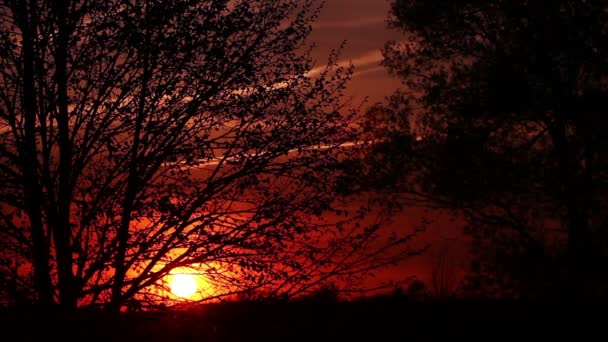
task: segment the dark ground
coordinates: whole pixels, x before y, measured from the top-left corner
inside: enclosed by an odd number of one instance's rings
[[[607,340],[608,316],[606,303],[567,304],[551,303],[493,302],[473,302],[449,301],[428,303],[416,303],[403,300],[386,299],[354,302],[241,303],[211,304],[195,307],[185,310],[167,310],[163,312],[151,312],[129,313],[114,317],[98,313],[81,313],[74,315],[40,315],[30,312],[6,312],[2,314],[0,341],[208,341],[394,341],[445,340],[462,341],[475,340],[492,341],[496,340],[541,341],[571,339],[578,341]]]

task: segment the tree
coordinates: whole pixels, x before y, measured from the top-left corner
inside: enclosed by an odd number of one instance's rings
[[[403,243],[395,239],[377,248],[377,228],[351,223],[365,214],[364,208],[347,219],[326,223],[318,218],[335,205],[334,179],[340,175],[336,167],[345,152],[339,145],[357,138],[352,113],[343,110],[342,90],[352,70],[336,67],[337,52],[330,57],[328,66],[317,78],[310,75],[313,62],[304,42],[319,8],[314,1],[185,0],[73,1],[0,1],[0,123],[1,194],[0,271],[6,284],[44,305],[58,303],[67,308],[102,304],[114,311],[133,299],[142,300],[164,295],[167,276],[182,269],[199,273],[215,291],[203,299],[262,289],[272,295],[295,295],[335,277],[350,279],[404,254],[385,252]]]
[[[457,258],[454,252],[451,251],[449,245],[443,245],[436,250],[433,256],[431,270],[431,283],[434,296],[439,299],[450,298],[448,297],[453,296],[457,289],[459,267]]]
[[[549,257],[565,243],[566,267],[555,273],[567,272],[571,291],[583,291],[582,287],[596,282],[606,266],[606,140],[604,134],[608,68],[607,1],[449,1],[394,0],[392,4],[390,27],[404,32],[404,40],[388,42],[384,50],[384,63],[391,73],[403,79],[404,89],[395,93],[384,106],[379,106],[370,112],[370,126],[379,141],[374,156],[385,168],[384,182],[401,184],[401,189],[413,203],[457,210],[469,220],[469,233],[491,245],[489,252],[499,249],[511,256],[524,253],[525,260],[499,276],[502,280],[515,275],[514,269],[528,268],[527,274],[542,274],[546,261],[532,262],[532,255]],[[531,284],[522,284],[522,291]]]

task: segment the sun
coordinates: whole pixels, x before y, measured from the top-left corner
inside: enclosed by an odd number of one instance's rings
[[[187,274],[181,273],[172,275],[172,278],[170,282],[170,288],[172,293],[177,296],[183,298],[190,298],[197,292],[198,288],[198,283],[195,274]]]

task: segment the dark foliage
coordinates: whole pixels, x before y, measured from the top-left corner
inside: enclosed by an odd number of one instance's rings
[[[467,233],[474,237],[473,253],[475,258],[469,289],[475,293],[492,296],[605,295],[608,249],[607,193],[608,141],[604,133],[608,123],[605,112],[608,105],[608,2],[601,0],[579,1],[459,1],[397,0],[392,2],[390,26],[404,33],[403,41],[388,42],[384,50],[384,63],[392,74],[403,79],[404,88],[369,113],[369,129],[377,142],[370,158],[379,169],[376,186],[404,197],[412,204],[451,209],[468,220]]]

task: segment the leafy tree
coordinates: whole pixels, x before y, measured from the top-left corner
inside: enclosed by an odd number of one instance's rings
[[[214,291],[204,299],[262,289],[271,295],[294,295],[338,276],[345,282],[403,255],[386,252],[404,242],[396,238],[378,248],[376,228],[352,223],[365,214],[364,208],[348,217],[328,224],[318,218],[335,204],[334,180],[341,173],[335,168],[345,152],[339,145],[357,138],[352,113],[343,110],[342,92],[352,70],[336,67],[334,53],[320,76],[311,76],[312,63],[305,40],[319,8],[315,1],[141,0],[87,1],[1,0],[0,7],[0,173],[1,191],[0,267],[4,298],[13,299],[12,290],[44,305],[59,303],[67,308],[102,304],[114,311],[134,300],[146,301],[167,291],[166,277],[183,268],[201,275]]]
[[[567,275],[572,290],[578,291],[598,281],[606,266],[606,163],[605,112],[608,87],[608,2],[600,0],[578,1],[454,1],[396,0],[392,3],[390,26],[404,33],[404,40],[388,42],[384,50],[384,63],[392,74],[403,79],[403,88],[369,113],[369,127],[378,142],[372,157],[385,168],[378,178],[382,185],[398,183],[410,203],[453,209],[468,218],[468,232],[477,238],[477,272],[494,277],[494,286],[521,292],[544,293],[548,277],[541,276],[548,268],[546,263],[565,251],[565,266],[553,270],[551,277]]]

